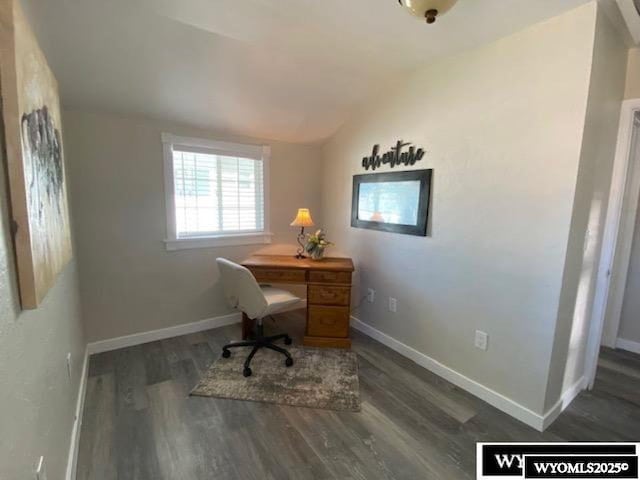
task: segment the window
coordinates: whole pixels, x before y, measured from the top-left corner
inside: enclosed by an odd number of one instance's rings
[[[243,157],[196,151],[174,147],[172,152],[174,177],[174,195],[176,222],[176,233],[178,238],[233,233],[263,232],[263,161]]]
[[[270,234],[267,229],[265,180],[268,174],[269,147],[239,144],[173,136],[168,134],[163,134],[168,237],[166,243],[169,250],[227,245],[238,245],[260,243],[270,243]]]

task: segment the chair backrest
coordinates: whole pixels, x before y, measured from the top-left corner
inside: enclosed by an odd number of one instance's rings
[[[252,273],[245,267],[223,258],[217,258],[216,262],[220,270],[225,296],[230,305],[246,313],[249,318],[253,319],[262,318],[263,313],[266,311],[268,304],[263,292]]]

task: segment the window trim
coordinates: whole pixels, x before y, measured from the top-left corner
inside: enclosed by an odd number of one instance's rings
[[[267,145],[244,144],[191,137],[184,137],[162,132],[161,136],[163,147],[166,229],[167,237],[164,241],[167,251],[187,249],[206,248],[222,246],[269,244],[273,235],[270,231],[270,198],[269,189],[271,148]],[[177,236],[175,201],[175,192],[173,160],[173,145],[197,149],[204,149],[223,155],[241,156],[263,161],[263,192],[264,198],[263,205],[264,209],[263,230],[247,232],[232,232],[183,238]]]

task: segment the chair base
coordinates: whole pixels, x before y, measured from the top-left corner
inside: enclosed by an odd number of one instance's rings
[[[229,358],[231,354],[229,349],[239,347],[254,347],[244,362],[243,375],[248,378],[252,373],[250,366],[251,361],[258,350],[262,348],[267,348],[280,353],[286,357],[285,362],[285,366],[289,367],[293,365],[293,360],[289,352],[285,349],[275,345],[275,341],[283,339],[286,345],[291,345],[292,339],[286,334],[282,334],[264,337],[263,324],[257,324],[254,339],[231,343],[223,346],[222,357]]]

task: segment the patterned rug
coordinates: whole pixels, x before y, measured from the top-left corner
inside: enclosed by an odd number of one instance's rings
[[[230,358],[220,358],[214,362],[191,393],[191,395],[256,401],[296,406],[346,411],[360,411],[360,401],[357,356],[354,352],[342,349],[299,347],[287,347],[294,361],[294,365],[288,368],[284,366],[285,356],[267,349],[258,350],[251,363],[253,375],[245,379],[242,373],[244,360],[250,351],[249,347],[232,349]]]

